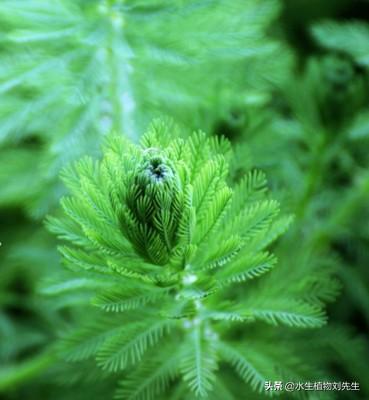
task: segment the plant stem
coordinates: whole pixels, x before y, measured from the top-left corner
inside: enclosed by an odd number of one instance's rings
[[[109,59],[111,75],[111,98],[113,109],[113,126],[116,131],[125,135],[135,142],[138,140],[134,119],[134,111],[136,106],[134,98],[131,77],[133,72],[130,60],[133,58],[133,52],[125,37],[124,28],[124,21],[122,16],[111,16],[111,33],[109,49]]]
[[[0,393],[11,388],[15,388],[19,384],[23,383],[40,374],[44,371],[57,360],[56,350],[52,348],[25,361],[16,365],[5,367],[0,368]]]
[[[324,157],[326,150],[327,146],[330,144],[328,140],[328,132],[325,132],[319,139],[314,148],[313,153],[311,157],[311,161],[309,171],[307,178],[307,183],[306,188],[299,203],[298,209],[296,213],[297,218],[301,219],[305,216],[307,208],[320,184],[324,178],[327,161]]]

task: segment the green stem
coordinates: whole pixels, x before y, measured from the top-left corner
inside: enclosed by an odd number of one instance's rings
[[[313,154],[312,157],[311,167],[308,175],[306,188],[299,203],[298,208],[296,212],[296,216],[298,219],[302,219],[306,212],[307,207],[310,202],[320,183],[323,179],[326,163],[322,156],[324,156],[327,143],[326,135],[324,135],[317,145]]]
[[[111,15],[111,28],[109,48],[108,47],[111,78],[110,83],[110,91],[113,110],[113,126],[116,131],[125,135],[136,143],[138,138],[134,121],[134,115],[135,103],[131,79],[132,71],[131,59],[133,58],[133,52],[125,37],[124,27],[124,23],[123,19],[115,19]]]
[[[56,350],[52,348],[25,361],[15,365],[0,368],[0,392],[13,388],[20,384],[25,382],[40,374],[44,371],[57,360]]]

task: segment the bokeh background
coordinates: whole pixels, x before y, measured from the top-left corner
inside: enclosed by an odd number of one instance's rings
[[[245,170],[255,167],[266,172],[273,195],[281,201],[284,210],[295,215],[295,221],[286,238],[275,245],[275,251],[288,273],[303,274],[307,264],[324,280],[333,270],[337,285],[325,295],[329,306],[329,321],[326,327],[306,339],[306,347],[313,346],[314,335],[320,338],[323,363],[332,380],[360,382],[361,392],[337,394],[337,398],[369,398],[369,362],[368,339],[369,315],[369,0],[230,0],[226,1],[138,0],[123,1],[115,0],[1,0],[0,5],[0,242],[0,392],[3,399],[56,399],[109,398],[109,382],[97,386],[78,382],[79,371],[46,357],[73,316],[66,303],[48,295],[47,284],[61,269],[55,238],[44,228],[44,216],[57,212],[59,200],[65,190],[59,178],[60,169],[85,154],[99,157],[101,144],[110,130],[116,130],[136,142],[154,117],[170,117],[188,130],[201,129],[212,135],[225,135],[234,145],[235,161],[232,168],[234,181]],[[70,294],[70,303],[79,301]]]

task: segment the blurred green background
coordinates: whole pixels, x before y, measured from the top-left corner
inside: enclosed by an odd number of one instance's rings
[[[0,242],[0,396],[4,399],[57,399],[112,398],[113,389],[108,379],[92,385],[76,367],[49,356],[61,334],[76,316],[70,305],[79,301],[71,296],[62,302],[47,293],[47,283],[60,273],[60,262],[54,237],[45,230],[43,222],[46,215],[57,212],[58,202],[65,190],[57,175],[64,166],[85,154],[99,157],[101,144],[109,131],[117,130],[136,142],[153,117],[168,116],[187,129],[201,129],[212,135],[224,135],[233,143],[235,155],[232,177],[236,182],[242,172],[256,167],[266,172],[273,195],[280,200],[284,209],[295,215],[295,221],[286,238],[275,245],[275,251],[287,274],[319,273],[325,279],[324,271],[333,271],[337,281],[334,294],[328,292],[325,300],[329,303],[329,321],[326,327],[306,338],[308,346],[319,348],[316,364],[322,367],[331,381],[360,381],[361,392],[332,394],[333,398],[369,399],[369,362],[368,339],[369,317],[369,63],[369,2],[365,0],[230,0],[226,1],[160,0],[1,0],[0,5]],[[316,288],[309,288],[312,297]]]

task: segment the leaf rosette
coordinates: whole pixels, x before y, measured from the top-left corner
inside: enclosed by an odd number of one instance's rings
[[[54,285],[54,292],[69,302],[71,293],[78,293],[78,303],[90,308],[92,314],[63,340],[63,352],[71,362],[94,359],[101,368],[110,372],[123,371],[124,377],[117,398],[151,399],[164,391],[173,382],[200,397],[206,397],[220,381],[215,371],[228,362],[253,389],[263,391],[266,378],[279,377],[281,358],[270,359],[263,351],[261,331],[254,336],[250,327],[244,345],[234,343],[235,333],[241,324],[265,323],[273,330],[276,325],[304,328],[321,326],[324,322],[324,315],[320,306],[302,300],[298,292],[281,287],[282,278],[274,285],[272,270],[276,263],[276,258],[265,249],[286,230],[291,221],[291,217],[279,216],[279,204],[268,197],[264,173],[251,171],[231,189],[229,182],[229,161],[232,155],[229,143],[223,139],[210,138],[200,131],[184,138],[172,123],[156,121],[137,145],[116,134],[108,138],[100,162],[85,158],[64,171],[63,178],[71,194],[61,201],[65,216],[49,219],[50,228],[66,243],[59,248],[69,272],[62,283]],[[270,280],[260,278],[271,274]]]

